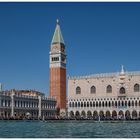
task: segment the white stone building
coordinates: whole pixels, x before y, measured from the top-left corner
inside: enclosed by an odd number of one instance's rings
[[[140,117],[140,72],[124,72],[123,67],[122,65],[122,69],[121,72],[115,73],[109,73],[90,75],[91,76],[70,77],[68,79],[68,114],[70,117],[83,118],[90,118],[98,120],[99,119],[139,119]]]

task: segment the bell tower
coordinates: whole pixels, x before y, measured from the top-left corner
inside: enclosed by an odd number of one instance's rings
[[[59,20],[57,20],[55,31],[53,37],[51,44],[50,53],[50,96],[55,98],[57,102],[57,109],[61,112],[65,111],[66,107],[66,58],[65,45],[62,34],[60,29]]]

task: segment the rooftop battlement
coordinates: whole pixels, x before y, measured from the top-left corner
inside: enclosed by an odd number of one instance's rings
[[[119,72],[115,72],[117,73],[106,73],[94,74],[82,76],[68,76],[68,80],[75,80],[84,79],[97,78],[111,77],[115,77],[120,75],[122,73]],[[126,72],[123,74],[133,76],[140,75],[140,71],[133,71],[131,72]]]

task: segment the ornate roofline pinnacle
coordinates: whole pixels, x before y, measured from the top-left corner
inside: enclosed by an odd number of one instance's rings
[[[122,64],[121,69],[121,74],[124,74],[124,66]]]
[[[56,20],[57,24],[59,24],[59,19]]]

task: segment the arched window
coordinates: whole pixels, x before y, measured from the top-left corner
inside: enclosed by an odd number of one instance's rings
[[[101,107],[101,102],[99,102],[99,107]]]
[[[75,107],[77,107],[77,102],[75,102]]]
[[[89,107],[89,102],[87,102],[87,107]]]
[[[74,107],[74,102],[72,102],[72,107]]]
[[[124,106],[124,102],[122,100],[122,106]]]
[[[93,102],[93,107],[95,107],[95,102]]]
[[[107,107],[107,100],[105,103],[105,107]]]
[[[135,106],[137,106],[137,101],[135,101]]]
[[[106,89],[107,94],[108,93],[112,93],[112,86],[110,85],[108,85]]]
[[[134,87],[134,92],[139,92],[140,90],[139,84],[135,84]]]
[[[112,101],[112,105],[114,108],[114,101]]]
[[[86,115],[85,111],[82,111],[81,114],[81,116],[85,118],[86,116]]]
[[[87,118],[92,118],[92,114],[91,111],[88,111],[87,114]]]
[[[76,111],[75,116],[80,117],[80,115],[79,111]]]
[[[96,102],[96,107],[98,107],[98,102]]]
[[[134,101],[132,101],[132,106],[134,106]]]
[[[92,102],[90,102],[90,107],[92,107]]]
[[[111,104],[109,100],[109,104],[108,104],[110,108]]]
[[[76,94],[81,94],[81,89],[78,85],[78,87],[76,87]]]
[[[96,87],[94,86],[92,86],[90,90],[90,93],[96,93]]]
[[[127,108],[127,101],[125,101],[125,105]]]
[[[70,117],[74,117],[74,112],[72,111],[70,111]]]
[[[120,89],[120,94],[125,94],[125,89],[126,88],[122,87]]]
[[[78,107],[80,107],[80,102],[78,102]]]
[[[118,106],[120,106],[120,101],[118,101]]]
[[[81,102],[81,107],[83,107],[83,102]]]
[[[115,103],[115,107],[119,106],[118,105],[116,100]]]
[[[128,103],[129,108],[131,105],[130,100]]]
[[[69,107],[71,107],[71,101],[69,104]]]
[[[102,107],[104,107],[104,100],[102,103]]]
[[[84,102],[84,107],[86,107],[86,102]]]

